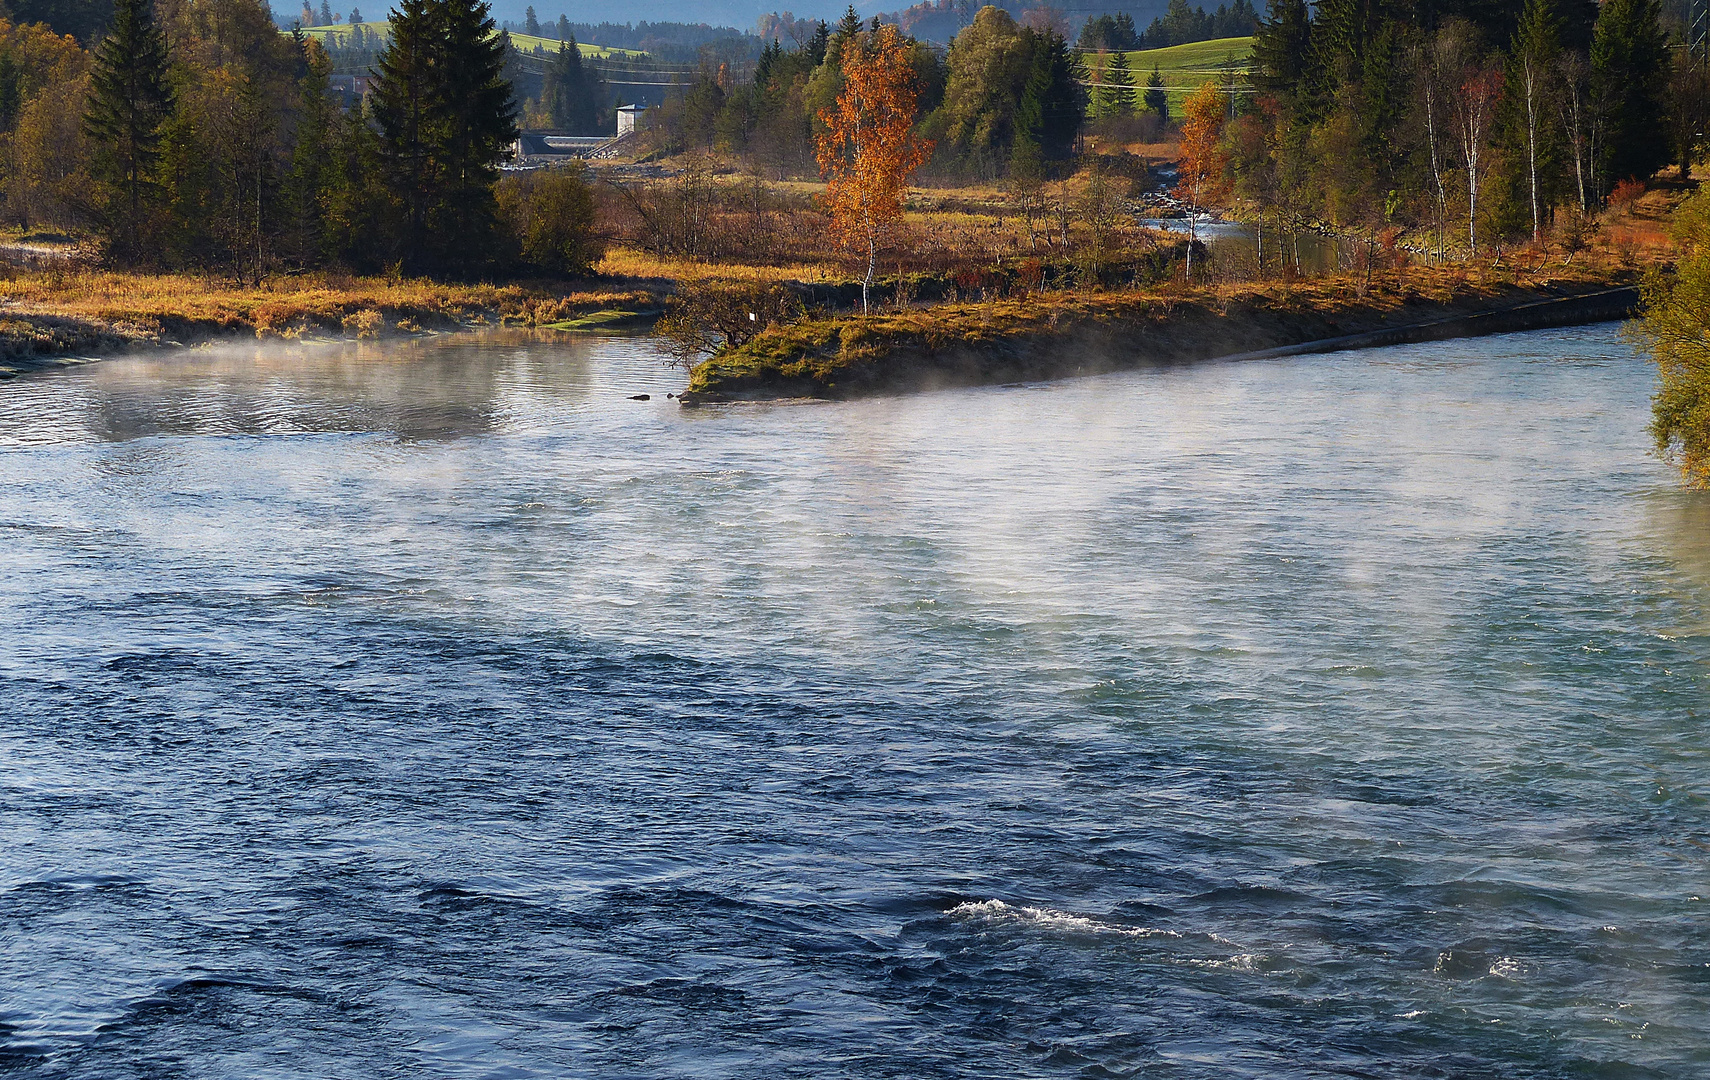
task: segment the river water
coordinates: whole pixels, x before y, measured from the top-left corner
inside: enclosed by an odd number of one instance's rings
[[[1646,452],[1651,370],[1607,327],[856,402],[681,410],[663,396],[681,383],[640,340],[461,337],[395,345],[209,350],[92,365],[0,385],[0,1064],[16,1077],[1703,1077],[1710,1066],[1710,757],[1706,751],[1710,507]]]

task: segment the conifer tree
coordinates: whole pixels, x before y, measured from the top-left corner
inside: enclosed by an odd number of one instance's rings
[[[534,7],[528,6],[525,11],[524,33],[530,36],[540,37],[541,29]]]
[[[1311,58],[1311,21],[1305,0],[1272,0],[1267,17],[1254,36],[1252,59],[1254,81],[1260,91],[1284,101],[1292,100],[1301,90]]]
[[[381,154],[390,184],[405,208],[401,251],[407,268],[417,270],[438,267],[465,274],[491,255],[497,238],[493,189],[498,165],[517,136],[515,101],[503,68],[510,48],[508,35],[498,31],[485,0],[404,0],[392,22],[392,40],[378,59],[379,79],[373,93],[374,114],[380,128]]]
[[[1508,80],[1506,128],[1516,136],[1511,142],[1517,142],[1525,169],[1524,179],[1533,241],[1540,240],[1553,186],[1549,183],[1554,164],[1554,133],[1548,101],[1552,93],[1554,67],[1561,52],[1560,23],[1552,0],[1527,0],[1511,52]]]
[[[328,215],[333,174],[330,158],[337,115],[329,93],[331,62],[316,41],[300,41],[305,71],[298,81],[298,118],[289,167],[282,192],[285,221],[285,247],[287,256],[300,268],[318,264],[324,255],[324,222]]]
[[[845,15],[839,20],[836,36],[840,41],[846,41],[862,32],[862,21],[851,4],[847,9]]]
[[[447,183],[435,225],[442,253],[453,267],[463,271],[488,256],[495,240],[496,210],[493,188],[498,178],[497,165],[508,157],[519,132],[516,123],[518,112],[511,83],[503,76],[510,47],[508,36],[498,31],[486,0],[442,0],[444,25],[441,62],[444,139],[440,149]]]
[[[1606,0],[1596,21],[1590,58],[1595,95],[1603,104],[1603,116],[1607,133],[1599,198],[1617,181],[1634,177],[1645,182],[1670,159],[1666,96],[1668,68],[1666,40],[1660,26],[1660,0]]]
[[[1112,115],[1123,117],[1133,115],[1133,80],[1127,53],[1119,49],[1112,54],[1105,72],[1105,81],[1109,98],[1109,110]]]
[[[543,81],[544,104],[551,124],[574,134],[587,135],[595,133],[599,124],[597,93],[591,73],[583,64],[580,51],[572,34],[561,46]]]
[[[1146,91],[1143,98],[1145,108],[1155,114],[1161,123],[1167,124],[1169,120],[1168,99],[1163,78],[1156,62],[1154,69],[1148,78]]]
[[[372,92],[373,116],[380,129],[380,156],[387,184],[403,207],[401,246],[405,263],[419,265],[432,205],[441,181],[434,143],[440,136],[442,87],[437,84],[434,71],[438,5],[435,0],[403,0],[392,14],[389,43],[376,60],[378,78]]]
[[[103,222],[111,255],[124,262],[142,258],[147,214],[155,192],[154,168],[158,160],[162,127],[173,110],[175,100],[167,77],[168,55],[166,38],[156,23],[150,0],[116,0],[112,28],[96,50],[91,78],[91,92],[83,127],[96,146],[95,174],[105,192]]]
[[[1076,77],[1074,58],[1064,37],[1050,30],[1040,32],[1027,31],[1031,36],[1032,66],[1023,93],[1023,103],[1030,96],[1037,101],[1039,121],[1035,134],[1043,158],[1048,161],[1060,161],[1071,157],[1085,117],[1087,101],[1086,92]]]

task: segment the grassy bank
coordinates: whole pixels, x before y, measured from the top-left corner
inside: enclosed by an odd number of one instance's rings
[[[1144,291],[1056,293],[877,315],[811,318],[792,325],[771,327],[741,347],[713,357],[692,369],[687,402],[802,397],[842,397],[1099,373],[1142,365],[1201,360],[1515,307],[1529,302],[1594,292],[1624,279],[1620,274],[1580,269],[1533,272],[1463,265],[1450,268],[1389,271],[1370,278],[1330,277],[1295,283],[1259,283],[1200,288],[1169,286]]]
[[[127,273],[58,265],[18,272],[0,284],[0,375],[25,370],[55,356],[109,354],[127,349],[183,344],[235,336],[294,338],[340,337],[373,338],[505,323],[530,326],[571,325],[588,317],[658,309],[663,292],[653,285],[622,279],[587,282],[529,282],[500,285],[450,283],[327,275],[285,276],[250,285],[191,275]]]

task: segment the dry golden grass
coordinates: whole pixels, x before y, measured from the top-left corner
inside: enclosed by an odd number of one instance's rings
[[[835,252],[822,263],[793,261],[775,265],[752,264],[721,260],[656,255],[633,247],[611,248],[595,269],[605,277],[672,282],[688,279],[773,282],[830,280],[844,276],[839,269],[841,264]]]
[[[391,327],[404,320],[423,326],[444,326],[486,321],[551,321],[572,312],[648,300],[649,295],[624,283],[567,289],[554,283],[466,284],[314,274],[271,278],[259,284],[242,284],[194,275],[133,273],[79,268],[57,268],[17,273],[0,283],[0,294],[8,313],[49,315],[94,320],[145,334],[171,328],[288,334],[345,328],[358,313],[373,312]],[[363,318],[364,325],[374,326],[373,318]]]

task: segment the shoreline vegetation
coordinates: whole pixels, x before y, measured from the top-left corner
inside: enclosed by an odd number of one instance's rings
[[[0,368],[17,371],[50,357],[228,337],[369,338],[485,325],[618,330],[656,317],[665,349],[690,370],[686,402],[857,394],[1101,372],[1138,363],[1209,359],[1436,322],[1433,335],[1505,324],[1491,314],[1647,279],[1645,297],[1660,312],[1676,258],[1703,250],[1667,228],[1709,148],[1710,81],[1657,0],[1525,0],[1524,4],[1336,5],[1284,0],[1190,20],[1254,33],[1145,54],[1132,21],[1099,15],[1084,26],[982,6],[940,50],[879,17],[816,22],[730,62],[702,63],[598,150],[618,157],[593,168],[525,126],[585,137],[618,124],[597,72],[569,36],[551,58],[526,21],[528,56],[496,25],[487,0],[422,0],[391,11],[383,40],[282,27],[259,0],[113,0],[110,22],[72,37],[48,24],[0,23],[1,153],[0,223],[20,230],[1,258]],[[1671,338],[1652,337],[1668,386],[1657,402],[1657,445],[1702,481],[1710,470],[1710,384],[1683,311]],[[70,260],[42,251],[50,231],[89,256]],[[1217,216],[1247,224],[1251,242],[1218,238]]]
[[[294,340],[339,339],[363,340],[499,326],[563,330],[617,329],[647,321],[662,309],[668,285],[622,279],[478,284],[311,273],[248,284],[214,280],[198,275],[119,271],[52,262],[40,268],[13,271],[10,280],[0,280],[0,378],[80,360],[244,338]]]
[[[1422,340],[1606,320],[1632,309],[1629,291],[1611,297],[1610,290],[1636,285],[1638,274],[1557,267],[1533,270],[1456,266],[1385,271],[1366,278],[1338,275],[1296,282],[1244,283],[1210,287],[1164,286],[1144,291],[1046,294],[870,316],[831,316],[771,328],[692,368],[684,406],[791,398],[841,398],[1100,374],[1131,368],[1227,358],[1310,343],[1360,348],[1355,336],[1409,329],[1395,340]]]

